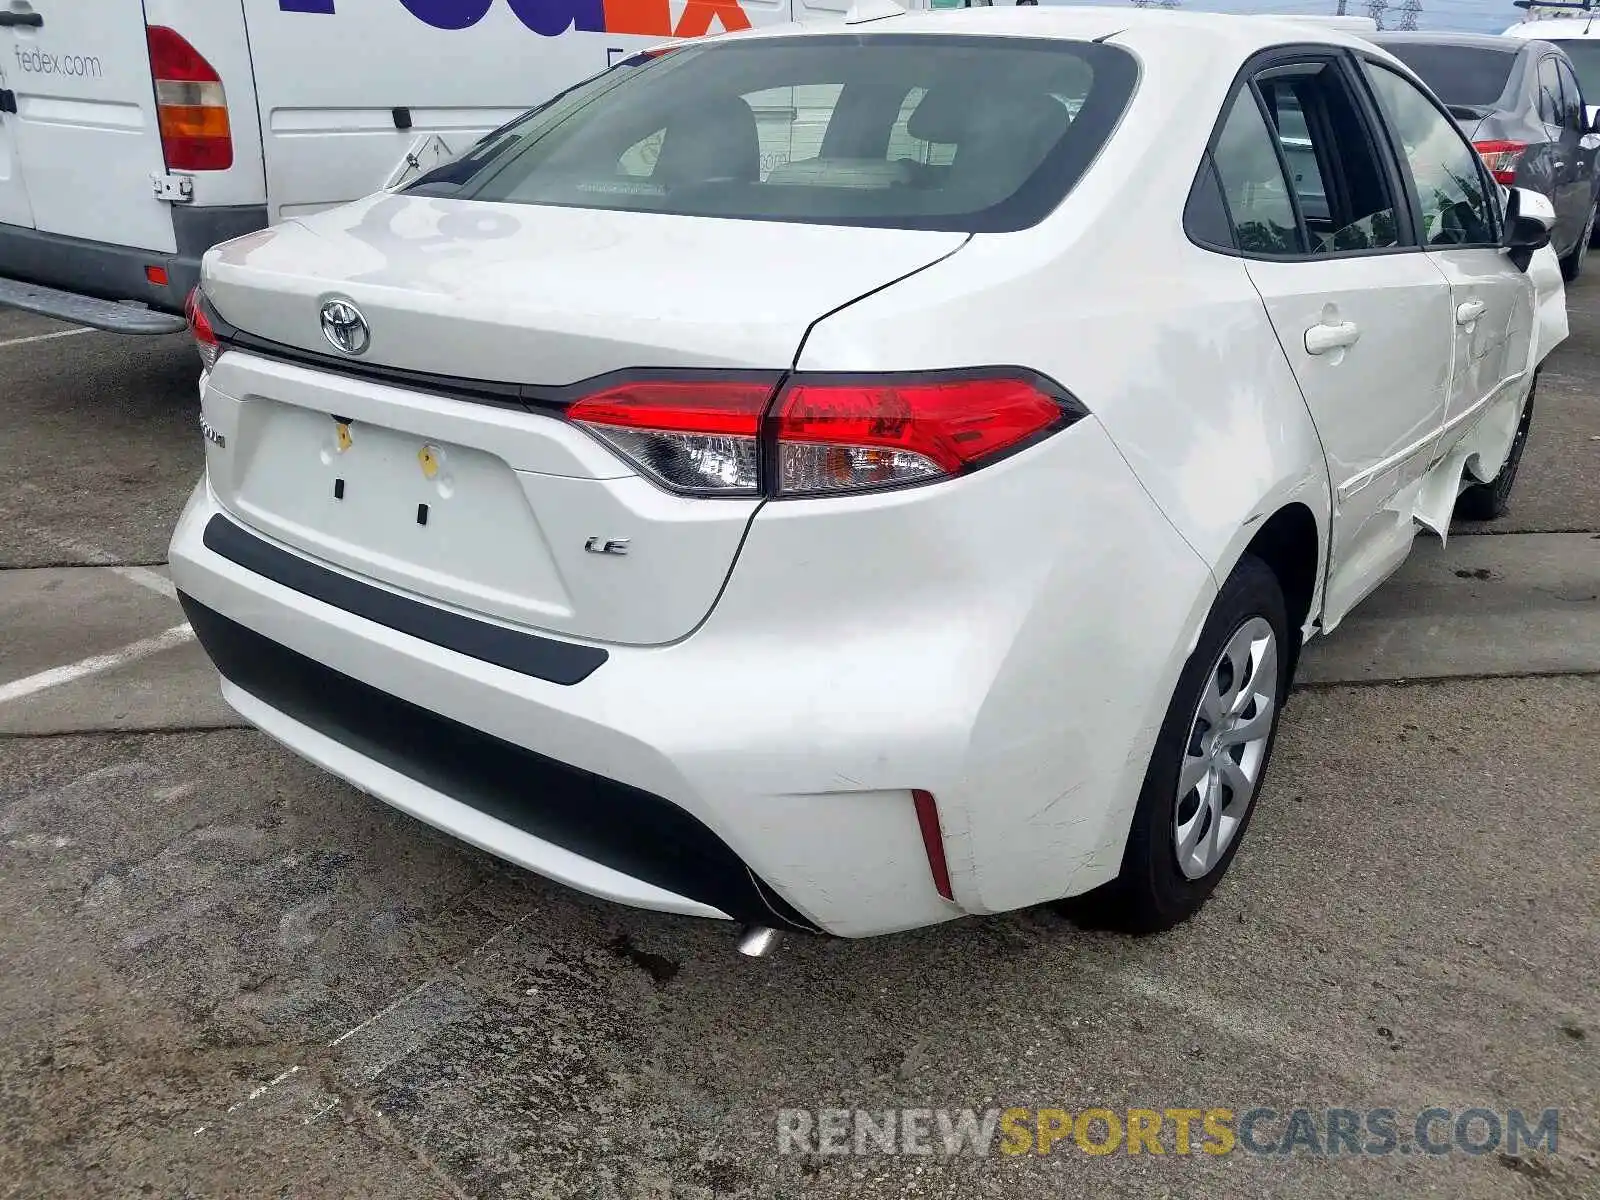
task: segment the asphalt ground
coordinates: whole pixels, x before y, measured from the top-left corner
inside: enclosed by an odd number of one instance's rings
[[[738,958],[728,926],[619,908],[528,876],[400,816],[239,727],[184,626],[161,568],[169,529],[201,466],[193,352],[182,338],[129,340],[0,311],[0,1093],[0,1196],[484,1197],[947,1196],[1597,1197],[1600,1184],[1600,275],[1571,293],[1573,338],[1548,362],[1513,511],[1501,521],[1419,541],[1410,563],[1308,657],[1243,854],[1201,915],[1172,933],[1136,941],[1078,929],[1051,907],[863,942],[790,938],[767,960]],[[1028,1154],[885,1153],[871,1135],[889,1110],[1023,1109]],[[1237,1134],[1232,1152],[1177,1154],[1175,1117],[1162,1125],[1163,1154],[1114,1145],[1103,1117],[1072,1124],[1087,1109],[1200,1110]],[[780,1153],[780,1128],[832,1128],[826,1108],[867,1111],[866,1154],[826,1153],[816,1134]],[[1453,1142],[1454,1118],[1475,1107],[1531,1125],[1558,1109],[1558,1136],[1512,1153],[1478,1115]],[[1326,1109],[1351,1109],[1364,1124],[1356,1142],[1328,1137]],[[1395,1147],[1367,1135],[1373,1109],[1394,1110]],[[938,1113],[897,1123],[902,1151],[920,1126]],[[1301,1107],[1316,1113],[1312,1134],[1291,1139]],[[1037,1128],[1070,1131],[1041,1156]]]

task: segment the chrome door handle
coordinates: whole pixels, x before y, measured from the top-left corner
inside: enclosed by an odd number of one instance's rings
[[[1346,321],[1335,324],[1319,324],[1306,329],[1304,333],[1304,346],[1308,354],[1317,355],[1354,345],[1358,341],[1360,334],[1359,328],[1355,323]]]
[[[1456,311],[1456,321],[1458,325],[1466,326],[1471,324],[1481,317],[1486,310],[1486,302],[1478,299],[1460,304]]]

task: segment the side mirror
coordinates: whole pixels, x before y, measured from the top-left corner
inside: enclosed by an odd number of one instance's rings
[[[1550,243],[1550,232],[1555,222],[1555,211],[1549,198],[1543,194],[1526,188],[1513,187],[1509,189],[1501,245],[1519,270],[1526,271],[1534,252]]]

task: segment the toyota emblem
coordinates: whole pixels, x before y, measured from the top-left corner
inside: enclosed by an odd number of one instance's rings
[[[370,341],[370,332],[367,322],[359,310],[350,302],[343,300],[332,300],[323,305],[320,318],[322,331],[327,341],[337,349],[351,355],[360,355],[368,348]]]

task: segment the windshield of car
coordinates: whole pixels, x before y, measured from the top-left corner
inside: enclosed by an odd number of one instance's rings
[[[1505,91],[1517,49],[1504,50],[1489,47],[1400,42],[1385,42],[1384,47],[1412,69],[1447,106],[1492,107]]]
[[[1108,139],[1133,92],[1138,68],[1127,52],[1107,45],[1041,39],[876,34],[799,36],[685,45],[635,59],[592,78],[487,138],[468,154],[419,178],[407,192],[489,201],[762,220],[971,231],[1023,228],[1036,222],[1061,201]]]
[[[1574,66],[1584,97],[1584,102],[1589,105],[1600,103],[1600,38],[1592,39],[1562,39],[1556,42],[1566,53]]]

